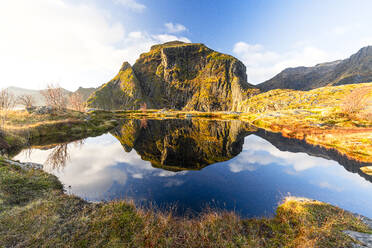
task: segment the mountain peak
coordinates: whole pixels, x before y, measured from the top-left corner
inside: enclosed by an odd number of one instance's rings
[[[175,40],[176,41],[171,41],[160,44],[158,44],[151,46],[150,50],[154,50],[160,47],[175,46],[177,46],[187,44],[192,44],[190,43],[186,43],[181,41]]]
[[[116,77],[96,91],[88,101],[91,107],[111,109],[137,109],[144,103],[150,108],[167,108],[189,110],[212,111],[235,110],[242,99],[247,97],[248,93],[253,87],[247,83],[246,69],[243,63],[232,56],[217,52],[200,43],[186,43],[178,41],[173,41],[152,46],[149,52],[141,54],[133,66],[128,63],[124,63],[119,73]]]
[[[358,53],[365,54],[372,54],[372,46],[370,45],[368,46],[366,46],[360,49],[357,53],[358,55]]]
[[[120,70],[120,71],[124,71],[131,67],[132,66],[128,63],[130,62],[125,61],[122,65],[122,66]]]
[[[348,84],[363,83],[372,81],[372,46],[367,46],[362,48],[356,53],[344,60],[337,60],[332,62],[320,63],[313,67],[305,67],[287,68],[269,80],[257,85],[257,87],[264,91],[268,91],[274,89],[285,89],[308,90],[331,85],[337,85]]]

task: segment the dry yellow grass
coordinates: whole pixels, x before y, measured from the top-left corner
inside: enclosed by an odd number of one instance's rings
[[[363,166],[365,167],[361,167],[360,170],[364,173],[368,175],[372,175],[372,166]]]

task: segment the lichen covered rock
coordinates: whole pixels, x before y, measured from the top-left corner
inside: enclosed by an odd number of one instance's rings
[[[152,106],[151,101],[146,98],[143,94],[142,89],[140,83],[135,74],[131,66],[128,62],[124,62],[119,72],[112,80],[107,83],[103,85],[88,98],[87,102],[89,107],[99,108],[108,110],[113,109],[138,109],[141,105],[145,103]]]

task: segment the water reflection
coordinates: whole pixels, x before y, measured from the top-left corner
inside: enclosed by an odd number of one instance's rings
[[[166,120],[162,121],[148,120],[123,120],[120,125],[107,134],[94,138],[88,138],[78,143],[62,143],[56,146],[48,146],[44,149],[34,148],[28,156],[25,151],[18,155],[16,159],[46,164],[45,169],[56,175],[66,186],[71,186],[71,192],[91,201],[132,198],[139,203],[147,204],[152,201],[157,207],[177,204],[180,215],[189,209],[198,213],[207,205],[237,211],[246,216],[260,216],[272,213],[280,199],[288,193],[320,200],[372,217],[372,200],[370,196],[372,192],[371,176],[349,172],[360,172],[360,166],[367,165],[350,160],[334,151],[309,145],[303,141],[288,139],[278,134],[265,132],[238,121],[226,121]]]
[[[68,152],[68,144],[66,143],[62,144],[60,144],[55,146],[51,151],[48,156],[44,164],[44,167],[52,169],[56,169],[65,167],[67,161],[69,160],[70,156]]]
[[[143,160],[150,161],[153,167],[161,168],[174,171],[182,170],[199,169],[214,163],[228,160],[236,156],[241,152],[244,141],[244,137],[258,130],[244,122],[236,121],[225,121],[191,120],[173,120],[160,121],[156,120],[146,120],[146,125],[143,124],[143,120],[123,120],[120,126],[111,132],[121,143],[126,151],[136,150]]]

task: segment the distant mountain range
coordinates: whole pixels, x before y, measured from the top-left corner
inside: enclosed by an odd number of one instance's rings
[[[305,90],[309,90],[325,86],[371,82],[372,80],[372,46],[368,46],[361,49],[350,57],[344,60],[337,60],[337,61],[319,64],[313,67],[303,67],[287,68],[275,76],[271,79],[260,84],[256,85],[261,91],[268,91],[274,89],[286,89]]]
[[[22,95],[31,95],[33,98],[35,107],[36,106],[41,106],[46,105],[43,95],[41,94],[41,90],[36,90],[28,89],[17,87],[8,87],[7,89],[9,93],[13,94],[16,98]],[[70,91],[62,88],[63,92],[66,97],[74,93],[78,93],[82,95],[84,102],[88,98],[90,94],[96,90],[96,88],[86,88],[80,87],[74,92]]]

